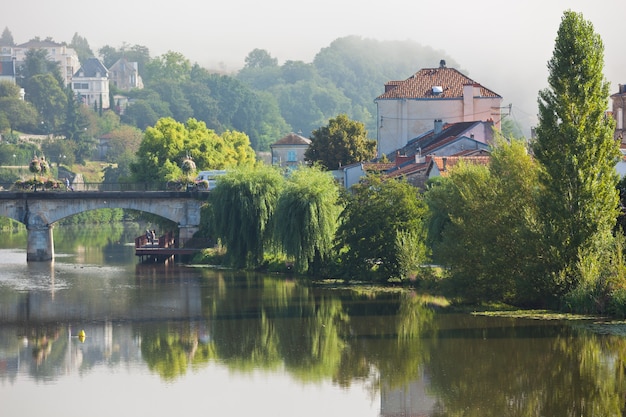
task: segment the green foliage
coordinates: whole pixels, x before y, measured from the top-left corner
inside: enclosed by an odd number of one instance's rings
[[[68,46],[75,50],[78,56],[80,62],[84,62],[88,59],[94,57],[95,55],[91,49],[87,40],[87,39],[75,33],[72,38],[72,42]]]
[[[138,129],[132,126],[126,125],[121,125],[115,128],[108,133],[108,148],[106,156],[106,160],[109,162],[119,162],[119,161],[123,154],[127,153],[134,155],[139,149],[143,135],[143,133]]]
[[[16,45],[14,41],[13,36],[11,32],[8,28],[9,27],[5,27],[0,38],[0,45],[12,46]]]
[[[342,166],[348,165],[353,163],[367,161],[373,159],[376,154],[376,141],[367,138],[367,131],[362,123],[350,120],[344,113],[330,120],[327,126],[321,127],[313,132],[311,139],[312,143],[305,153],[305,157],[308,161],[320,164],[327,169],[331,170],[335,170]]]
[[[281,194],[276,208],[274,233],[276,241],[290,259],[295,259],[294,266],[298,272],[312,271],[315,263],[328,263],[330,257],[341,208],[338,201],[339,195],[338,186],[333,177],[327,172],[323,172],[317,168],[302,167],[292,173],[284,190]]]
[[[20,84],[21,87],[26,89],[28,99],[29,90],[32,88],[31,81],[32,78],[39,75],[50,75],[56,82],[59,87],[64,85],[64,79],[61,74],[59,62],[48,58],[48,52],[44,49],[30,49],[25,52],[25,59],[22,65],[16,68],[18,75],[18,80],[23,84]]]
[[[42,118],[42,133],[48,134],[55,133],[62,123],[65,117],[67,102],[67,97],[58,80],[53,77],[50,73],[36,75],[28,79],[28,87],[26,91],[26,99],[33,104]]]
[[[617,177],[614,166],[619,154],[618,143],[613,140],[614,120],[605,115],[609,94],[609,85],[603,75],[604,46],[598,34],[594,33],[593,25],[583,19],[582,14],[566,11],[561,21],[552,58],[549,62],[549,88],[539,92],[539,124],[536,131],[537,139],[533,146],[535,156],[543,168],[540,178],[545,189],[540,202],[541,207],[544,242],[543,254],[547,278],[552,280],[557,293],[568,293],[578,286],[586,272],[579,269],[585,262],[586,256],[594,259],[611,245],[611,232],[617,216],[618,198],[616,189]]]
[[[451,296],[461,296],[470,301],[499,301],[525,303],[538,303],[551,292],[538,279],[537,267],[538,249],[536,194],[538,190],[538,168],[526,151],[525,142],[512,140],[510,144],[498,137],[489,167],[461,163],[452,170],[448,178],[435,185],[431,184],[426,196],[430,210],[429,237],[436,261],[449,268]]]
[[[6,122],[6,126],[0,126],[0,130],[7,130],[11,133],[14,131],[33,131],[37,126],[38,113],[31,103],[27,102],[16,97],[8,97],[0,97],[0,114]]]
[[[153,58],[146,64],[145,71],[146,84],[153,86],[163,82],[171,82],[180,83],[188,80],[191,73],[191,62],[180,53],[172,51],[169,51],[161,56]]]
[[[137,153],[137,161],[131,164],[134,180],[144,182],[163,182],[169,180],[176,180],[182,178],[182,164],[186,157],[190,156],[195,163],[198,170],[231,168],[236,166],[254,163],[254,152],[250,146],[247,136],[241,133],[228,131],[219,137],[214,131],[207,129],[205,124],[194,119],[189,119],[184,125],[170,118],[165,118],[158,121],[155,126],[146,129],[144,136]]]
[[[59,221],[59,224],[63,225],[86,224],[107,224],[123,221],[125,217],[123,209],[100,209],[96,210],[93,210],[80,213],[70,216]]]
[[[395,245],[397,253],[399,277],[408,278],[412,280],[416,279],[419,271],[424,263],[428,259],[429,249],[426,244],[423,234],[421,235],[414,231],[406,231],[402,230],[397,233]]]
[[[396,244],[400,233],[414,234],[419,242],[426,241],[426,228],[427,206],[416,188],[404,181],[389,180],[384,182],[378,176],[368,176],[366,180],[354,186],[351,194],[346,196],[346,206],[341,215],[341,221],[337,234],[337,240],[344,276],[350,279],[358,279],[372,277],[380,279],[399,278],[408,278],[403,276],[410,264],[400,262]],[[421,246],[413,249],[418,251],[422,250]]]
[[[382,93],[382,86],[390,80],[404,79],[424,67],[434,67],[443,57],[451,67],[455,64],[452,59],[441,52],[412,41],[379,41],[372,39],[366,39],[356,36],[348,36],[334,40],[328,47],[322,49],[315,57],[313,64],[320,76],[328,80],[349,99],[353,106],[352,117],[356,117],[359,113],[364,118],[358,118],[371,132],[377,126],[373,116],[376,112],[376,107],[373,99]]]
[[[255,267],[261,264],[263,260],[263,254],[270,248],[273,226],[272,221],[284,183],[284,179],[276,169],[262,165],[251,167],[243,167],[233,170],[218,179],[217,184],[210,196],[211,228],[212,234],[223,243],[227,250],[227,259],[234,266],[239,268],[248,267]]]
[[[171,117],[172,114],[167,103],[157,98],[151,98],[147,99],[140,99],[133,101],[132,105],[129,105],[121,118],[122,122],[135,126],[140,129],[143,130],[156,124],[160,118]]]
[[[245,59],[245,64],[244,68],[248,69],[255,68],[278,67],[278,59],[274,58],[265,50],[260,49],[256,48],[247,55]]]

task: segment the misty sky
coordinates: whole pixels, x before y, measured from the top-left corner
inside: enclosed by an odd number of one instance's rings
[[[568,9],[582,13],[585,19],[591,21],[605,44],[605,76],[611,83],[611,93],[616,92],[618,83],[626,83],[626,37],[625,32],[626,0],[522,0],[514,2],[503,0],[398,1],[368,2],[345,0],[288,1],[284,0],[230,0],[203,2],[188,0],[109,0],[105,2],[83,2],[67,0],[21,0],[4,3],[0,15],[0,30],[8,27],[18,45],[38,35],[42,39],[49,36],[58,42],[70,42],[75,32],[87,39],[93,51],[105,45],[116,47],[139,44],[149,48],[152,57],[173,50],[207,68],[234,71],[241,67],[247,54],[255,48],[265,49],[281,63],[287,60],[299,60],[310,63],[317,52],[337,38],[352,35],[381,40],[412,40],[446,53],[459,63],[468,76],[502,96],[504,105],[513,104],[514,118],[525,124],[536,119],[538,91],[547,85],[547,62],[551,57],[558,28],[564,11]],[[438,66],[438,61],[423,66]]]

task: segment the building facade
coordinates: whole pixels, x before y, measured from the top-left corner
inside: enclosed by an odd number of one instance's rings
[[[106,109],[110,108],[109,88],[108,71],[99,59],[95,58],[89,58],[83,63],[78,71],[74,75],[72,79],[72,89],[82,103],[88,106]]]
[[[294,133],[291,133],[270,145],[272,160],[272,164],[282,167],[290,167],[294,168],[301,164],[305,163],[305,158],[304,154],[311,144],[311,140]]]
[[[113,64],[109,69],[109,78],[111,85],[122,91],[128,91],[132,89],[139,88],[139,89],[143,88],[143,83],[138,70],[138,62],[130,62],[125,59],[127,58],[121,58]]]
[[[454,68],[447,68],[442,60],[439,67],[422,69],[404,81],[391,81],[385,84],[385,92],[374,100],[377,106],[377,128],[378,156],[390,154],[403,147],[412,139],[431,129],[435,120],[444,123],[453,123],[479,121],[493,121],[495,128],[500,130],[500,111],[502,100],[501,96],[471,79]]]
[[[48,59],[59,63],[59,69],[66,85],[70,84],[73,76],[80,66],[78,56],[74,50],[65,45],[48,40],[32,40],[25,43],[13,47],[13,55],[17,61],[17,65],[21,65],[25,60],[27,52],[32,49],[41,49],[46,50]]]

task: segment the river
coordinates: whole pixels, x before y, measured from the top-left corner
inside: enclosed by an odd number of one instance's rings
[[[411,416],[623,416],[626,402],[626,341],[624,324],[604,325],[583,321],[573,323],[449,313],[433,305],[430,298],[414,292],[303,285],[289,277],[247,273],[178,264],[140,264],[133,254],[132,239],[144,229],[119,225],[99,228],[55,227],[55,260],[51,263],[26,263],[26,234],[3,233],[0,245],[0,416],[177,416],[181,415],[390,417]]]

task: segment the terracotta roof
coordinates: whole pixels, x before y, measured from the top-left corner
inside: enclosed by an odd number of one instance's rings
[[[311,140],[301,136],[294,133],[291,133],[276,142],[271,145],[309,145],[311,144]]]
[[[447,176],[450,168],[455,166],[462,160],[467,163],[479,165],[488,165],[490,161],[491,157],[489,156],[445,156],[441,157],[433,156],[432,159],[435,164],[436,164],[441,176]]]
[[[413,159],[410,163],[400,166],[396,169],[391,170],[385,174],[385,178],[392,178],[410,175],[418,172],[427,170],[430,165],[432,157],[428,156],[429,157],[425,157],[423,162],[417,162]]]
[[[422,69],[404,81],[390,81],[385,86],[385,93],[377,97],[376,100],[393,99],[454,99],[463,97],[463,86],[470,84],[480,87],[480,97],[497,98],[501,96],[486,88],[463,74],[454,68],[440,67],[438,68],[428,68]],[[434,92],[433,87],[441,87],[441,93]]]

